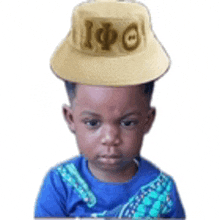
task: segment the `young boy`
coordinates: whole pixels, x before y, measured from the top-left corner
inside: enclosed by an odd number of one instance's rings
[[[65,40],[57,50],[51,61],[52,70],[64,80],[70,101],[70,106],[64,105],[63,110],[65,119],[71,131],[75,134],[80,155],[51,169],[46,176],[37,200],[35,212],[35,217],[123,217],[132,218],[137,217],[186,218],[175,183],[171,177],[161,171],[148,161],[140,156],[140,152],[144,135],[149,132],[155,117],[156,110],[150,104],[155,80],[168,70],[169,60],[167,55],[154,36],[150,24],[149,15],[146,9],[139,4],[112,1],[108,0],[83,4],[78,7],[73,15],[73,24],[70,32]]]

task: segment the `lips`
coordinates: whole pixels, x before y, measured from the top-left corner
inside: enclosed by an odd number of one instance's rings
[[[114,154],[112,155],[103,155],[100,157],[107,158],[121,158],[121,155],[118,155]]]
[[[101,162],[106,164],[113,165],[119,163],[121,160],[121,156],[119,155],[102,155],[104,156],[100,156],[100,160]]]

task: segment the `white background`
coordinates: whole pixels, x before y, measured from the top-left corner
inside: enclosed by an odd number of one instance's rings
[[[219,219],[219,211],[220,183],[219,176],[219,138],[220,126],[219,113],[220,109],[219,68],[220,35],[219,26],[220,17],[218,1],[166,0],[141,0],[148,7],[151,13],[153,28],[158,38],[166,49],[172,60],[170,71],[156,83],[153,104],[157,109],[157,117],[154,125],[149,135],[145,138],[142,155],[150,160],[166,172],[174,177],[185,208],[188,220]],[[44,176],[50,167],[58,163],[78,154],[74,137],[69,131],[63,119],[61,112],[61,107],[67,100],[63,82],[53,75],[49,67],[49,60],[56,47],[67,34],[71,24],[70,20],[73,8],[82,0],[45,0],[24,0],[16,1],[0,1],[0,137],[1,184],[0,186],[1,214],[6,219],[33,219],[34,211],[34,203]]]

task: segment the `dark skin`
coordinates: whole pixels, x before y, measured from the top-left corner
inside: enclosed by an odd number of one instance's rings
[[[144,135],[149,132],[155,117],[155,108],[151,108],[145,94],[144,95],[142,86],[115,87],[93,86],[77,84],[77,94],[73,101],[71,106],[63,105],[63,113],[70,130],[75,133],[79,150],[88,160],[88,166],[92,174],[101,181],[106,182],[127,182],[134,176],[137,171],[137,166],[134,161],[134,158],[140,154],[140,152]]]

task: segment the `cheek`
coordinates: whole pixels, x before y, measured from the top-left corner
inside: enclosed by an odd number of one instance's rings
[[[95,145],[96,147],[98,143],[97,137],[90,132],[87,131],[89,130],[83,129],[79,129],[77,130],[76,131],[76,137],[77,145],[80,151],[81,152],[87,155],[93,155],[95,152]]]
[[[140,149],[142,144],[143,138],[143,133],[141,132],[136,132],[132,133],[127,133],[127,135],[124,135],[124,143],[125,149],[129,149],[130,152],[138,152]]]

